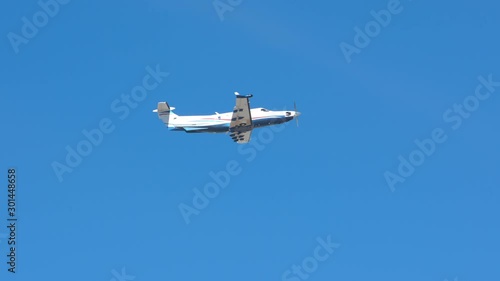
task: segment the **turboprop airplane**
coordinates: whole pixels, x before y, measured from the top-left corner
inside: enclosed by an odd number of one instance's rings
[[[252,129],[284,123],[296,119],[298,127],[298,117],[302,114],[298,112],[295,104],[295,111],[273,111],[263,108],[255,108],[251,109],[249,99],[254,95],[241,95],[235,91],[236,99],[236,105],[232,112],[222,113],[217,112],[213,115],[187,116],[181,116],[174,113],[175,107],[170,107],[167,102],[159,102],[157,108],[152,112],[157,112],[159,119],[172,131],[183,131],[187,133],[228,133],[234,142],[241,144],[250,142]]]

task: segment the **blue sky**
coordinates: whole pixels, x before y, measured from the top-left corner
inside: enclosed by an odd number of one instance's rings
[[[500,55],[498,3],[492,0],[471,3],[451,1],[328,1],[222,1],[217,5],[230,8],[220,16],[211,2],[142,0],[138,1],[73,1],[55,6],[42,27],[23,35],[23,19],[43,21],[43,8],[35,1],[6,3],[1,13],[1,111],[2,129],[0,166],[6,179],[9,166],[17,168],[17,274],[7,273],[7,230],[0,231],[1,280],[221,280],[464,280],[498,280],[500,173],[498,142]],[[273,109],[293,108],[294,100],[302,113],[299,129],[292,122],[278,132],[263,129],[255,130],[253,143],[239,148],[227,135],[192,135],[168,131],[152,111],[159,101],[168,101],[182,115],[231,111],[235,103],[233,91],[253,95],[252,106]],[[228,185],[186,222],[178,208],[181,203],[193,207],[194,193],[214,181],[209,174],[225,171],[228,164],[238,166]],[[93,150],[59,180],[52,163],[66,164],[67,146],[74,150],[86,138],[82,132],[98,129],[103,121],[108,129]],[[122,117],[111,105],[142,84],[149,68],[169,73]],[[399,12],[391,14],[364,46],[357,44],[355,27],[363,29],[375,19],[370,12],[396,7]],[[7,190],[1,191],[0,219],[6,226]],[[340,47],[343,42],[358,50],[347,57]],[[327,241],[336,245],[335,249],[322,247]],[[421,150],[416,142],[428,145]]]

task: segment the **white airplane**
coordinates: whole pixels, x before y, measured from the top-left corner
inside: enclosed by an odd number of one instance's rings
[[[152,112],[157,112],[158,116],[169,129],[173,131],[183,131],[187,133],[229,133],[230,137],[237,143],[241,144],[250,142],[252,130],[256,128],[280,124],[296,119],[301,115],[297,110],[295,105],[295,111],[273,111],[263,108],[258,108],[250,109],[250,104],[249,99],[254,95],[241,95],[235,91],[236,99],[236,105],[232,112],[222,113],[217,112],[213,115],[189,116],[179,116],[172,111],[176,108],[171,106],[166,102],[159,102],[157,108]]]

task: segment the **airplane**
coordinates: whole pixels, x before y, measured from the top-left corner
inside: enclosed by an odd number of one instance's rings
[[[232,112],[222,113],[215,112],[215,115],[183,116],[177,115],[172,111],[176,108],[171,106],[166,102],[159,102],[156,109],[153,110],[167,127],[172,131],[183,131],[187,133],[227,133],[237,144],[242,144],[250,142],[252,131],[254,128],[258,128],[280,124],[296,119],[298,127],[298,118],[301,114],[294,103],[295,111],[272,111],[265,108],[255,108],[251,109],[249,100],[254,95],[241,95],[235,91],[236,101],[236,105]]]

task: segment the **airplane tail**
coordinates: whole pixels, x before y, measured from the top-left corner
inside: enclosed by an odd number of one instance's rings
[[[170,128],[174,128],[175,126],[171,125],[172,121],[176,119],[178,115],[172,112],[174,111],[171,111],[175,109],[175,107],[170,107],[168,103],[166,102],[159,102],[157,108],[158,109],[153,110],[153,112],[157,112],[159,119],[160,119]]]

